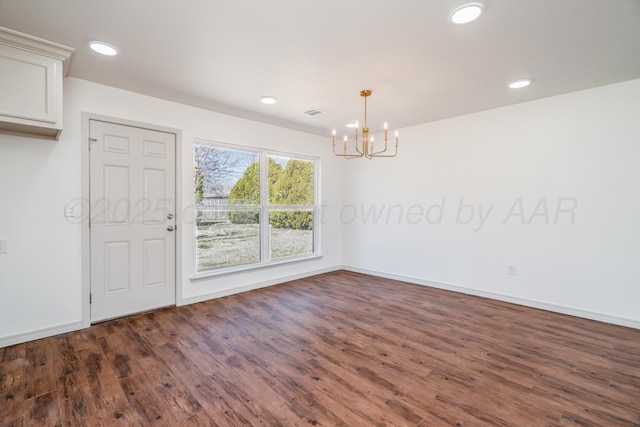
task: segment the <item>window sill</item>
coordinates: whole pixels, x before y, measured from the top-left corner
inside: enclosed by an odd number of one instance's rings
[[[249,271],[259,269],[281,266],[287,264],[316,259],[320,259],[325,255],[321,254],[314,254],[312,255],[308,255],[289,258],[282,260],[260,263],[251,264],[239,266],[215,269],[195,273],[189,278],[193,283],[202,280],[214,277]]]

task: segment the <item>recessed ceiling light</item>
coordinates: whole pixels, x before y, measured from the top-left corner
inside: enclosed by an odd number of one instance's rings
[[[260,101],[264,104],[274,104],[277,102],[277,98],[272,96],[262,96],[260,99]]]
[[[521,79],[511,82],[509,85],[510,88],[513,89],[523,88],[530,85],[532,83],[532,79],[526,78],[528,79]]]
[[[116,48],[106,43],[99,41],[91,41],[89,44],[90,48],[96,52],[100,53],[101,54],[109,56],[113,56],[117,55],[118,52]]]
[[[475,20],[482,14],[483,10],[483,4],[478,2],[474,2],[472,3],[468,3],[460,6],[453,11],[450,17],[451,21],[456,24],[465,24],[471,22]]]

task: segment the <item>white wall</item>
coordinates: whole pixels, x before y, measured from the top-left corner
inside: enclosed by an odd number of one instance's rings
[[[281,151],[321,158],[322,196],[326,204],[335,205],[341,203],[341,162],[330,153],[330,139],[233,117],[112,88],[77,79],[65,79],[64,130],[58,142],[0,134],[0,237],[8,240],[8,254],[0,254],[0,346],[7,345],[82,327],[82,270],[81,225],[64,217],[65,204],[81,197],[82,112],[98,114],[182,130],[181,156],[182,160],[181,188],[183,212],[188,212],[192,199],[192,141],[196,138]],[[183,224],[181,274],[177,281],[181,290],[178,303],[204,299],[336,268],[341,262],[341,225],[338,220],[327,217],[322,227],[323,258],[191,282],[190,277],[193,273],[193,234],[189,224]]]
[[[347,202],[341,213],[345,225],[344,264],[354,269],[550,309],[640,328],[640,80],[636,80],[402,129],[398,158],[350,162],[345,173]],[[384,213],[376,220],[362,218],[362,209]],[[516,276],[506,275],[506,265],[516,265]],[[481,224],[480,209],[486,221]]]
[[[344,161],[331,155],[328,139],[224,115],[70,78],[65,82],[65,130],[58,142],[0,134],[0,238],[7,238],[9,253],[0,255],[0,347],[82,327],[81,226],[64,219],[64,204],[81,196],[81,111],[181,129],[182,133],[182,209],[188,210],[191,196],[192,144],[194,137],[321,157],[323,203],[326,207],[322,235],[324,258],[191,282],[193,234],[183,233],[179,299],[185,303],[336,268],[343,263],[350,268],[542,307],[640,328],[640,167],[640,126],[637,119],[640,102],[640,80],[636,80],[403,129],[398,158]],[[507,276],[506,265],[516,265],[516,276]],[[372,207],[379,217],[362,218]],[[520,200],[525,224],[516,209]],[[562,210],[556,219],[558,201]]]

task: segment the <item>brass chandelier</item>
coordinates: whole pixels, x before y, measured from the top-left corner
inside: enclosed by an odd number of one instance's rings
[[[336,156],[342,157],[349,159],[365,157],[369,159],[376,157],[396,157],[398,149],[398,131],[395,132],[395,149],[393,153],[387,152],[388,148],[387,123],[384,123],[384,141],[383,148],[376,151],[374,144],[374,140],[373,136],[369,136],[369,129],[367,126],[367,98],[372,94],[371,90],[364,89],[360,92],[360,96],[364,97],[364,127],[360,130],[358,121],[355,122],[355,140],[353,147],[349,138],[345,135],[343,141],[343,148],[342,152],[336,151],[336,130],[334,129],[332,133],[333,151]]]

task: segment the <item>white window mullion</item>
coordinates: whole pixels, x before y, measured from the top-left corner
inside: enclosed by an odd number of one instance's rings
[[[316,160],[314,163],[313,178],[314,182],[313,187],[313,235],[313,253],[317,255],[321,253],[320,231],[320,220],[322,216],[320,198],[320,184],[321,180],[320,173],[320,160]]]
[[[261,152],[260,157],[260,224],[261,258],[261,263],[267,263],[269,260],[269,228],[268,195],[267,155]]]

